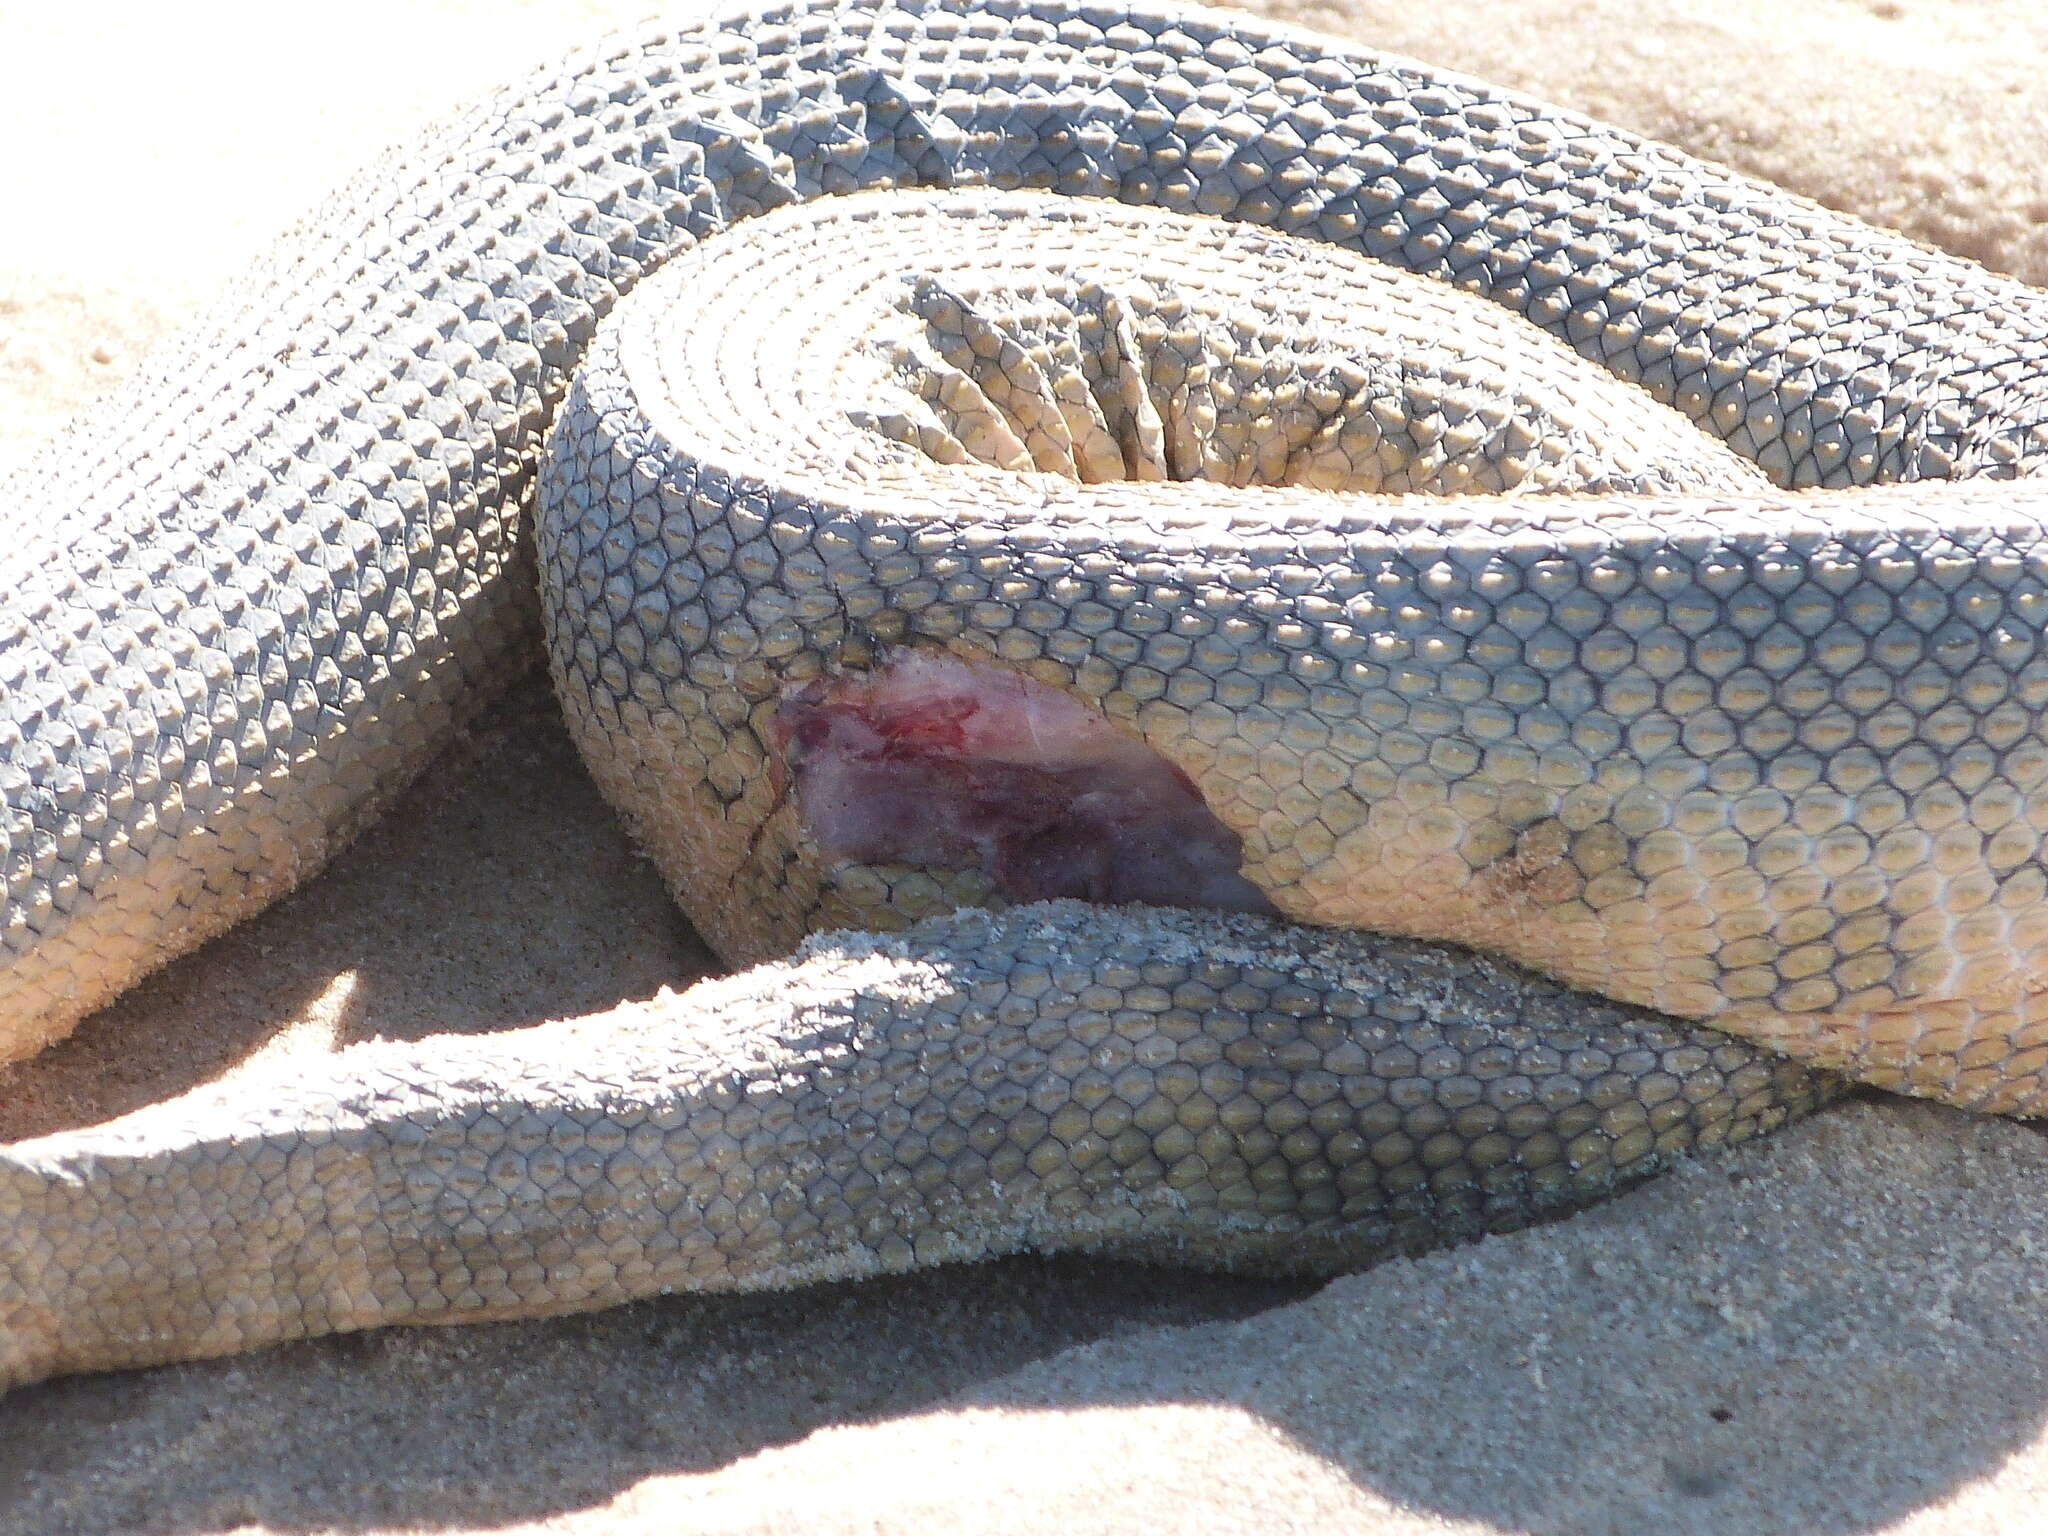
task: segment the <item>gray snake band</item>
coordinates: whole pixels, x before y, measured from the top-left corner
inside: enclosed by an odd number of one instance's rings
[[[352,1328],[569,1311],[668,1290],[776,1287],[1037,1247],[1317,1273],[1553,1215],[1708,1146],[1769,1130],[1835,1091],[1812,1067],[1992,1111],[2042,1107],[2048,1024],[2031,976],[2048,943],[2043,530],[2044,296],[1657,144],[1428,68],[1239,16],[1158,5],[851,3],[752,7],[603,45],[487,100],[383,160],[306,221],[208,315],[6,485],[16,533],[0,560],[0,1057],[32,1053],[135,980],[303,881],[449,741],[532,643],[536,574],[555,683],[585,760],[696,923],[744,973],[606,1015],[490,1037],[362,1047],[257,1101],[201,1094],[0,1153],[0,1386]],[[1183,795],[1144,845],[1122,843],[1133,783]],[[1088,826],[1017,819],[1052,783],[1103,810]],[[968,786],[946,827],[986,856],[936,855],[936,784]],[[1029,750],[975,744],[998,699],[1026,723]],[[887,816],[826,782],[907,799]]]

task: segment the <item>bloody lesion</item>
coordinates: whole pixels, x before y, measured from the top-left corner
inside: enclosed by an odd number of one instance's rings
[[[821,856],[833,862],[980,870],[1012,904],[1066,896],[1101,903],[1137,903],[1271,913],[1266,896],[1240,873],[1241,839],[1212,814],[1189,776],[1140,740],[1065,693],[1002,667],[936,652],[902,649],[873,670],[813,681],[791,690],[778,710],[772,735],[786,785]]]

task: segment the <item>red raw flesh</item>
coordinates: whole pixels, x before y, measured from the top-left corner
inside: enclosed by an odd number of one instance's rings
[[[1271,913],[1267,898],[1239,873],[1241,840],[1210,813],[1190,778],[1154,751],[1066,694],[1000,667],[933,652],[904,651],[871,672],[815,681],[793,691],[777,712],[777,744],[805,822],[822,853],[830,860],[982,869],[1013,904],[1060,897]]]

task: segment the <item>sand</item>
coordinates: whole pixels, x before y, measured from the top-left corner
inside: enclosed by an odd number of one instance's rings
[[[1575,1221],[1309,1288],[1074,1262],[1013,1262],[775,1297],[651,1302],[579,1319],[327,1339],[234,1360],[58,1382],[0,1399],[0,1531],[17,1532],[757,1531],[1968,1532],[2036,1530],[2048,1470],[2048,1360],[2032,1342],[2048,1314],[2048,1144],[2022,1126],[1884,1100],[1851,1105],[1754,1149],[1699,1164]],[[12,462],[347,170],[436,110],[645,6],[367,1],[287,7],[208,1],[154,9],[0,6],[0,463]],[[574,763],[544,691],[529,680],[385,821],[300,896],[156,978],[41,1059],[0,1076],[0,1140],[91,1122],[227,1074],[320,1055],[356,1039],[510,1027],[646,994],[710,964]],[[2048,200],[2036,164],[2048,134],[2048,13],[2024,0],[1391,3],[1349,0],[1286,14],[1606,115],[2031,278],[2048,282]]]

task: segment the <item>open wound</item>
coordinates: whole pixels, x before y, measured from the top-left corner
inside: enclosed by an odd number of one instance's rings
[[[1271,903],[1239,873],[1242,841],[1213,815],[1185,772],[1069,695],[1001,667],[909,649],[871,671],[814,681],[792,690],[778,711],[774,741],[804,823],[826,860],[981,869],[1013,904],[1062,897],[1270,913]]]

